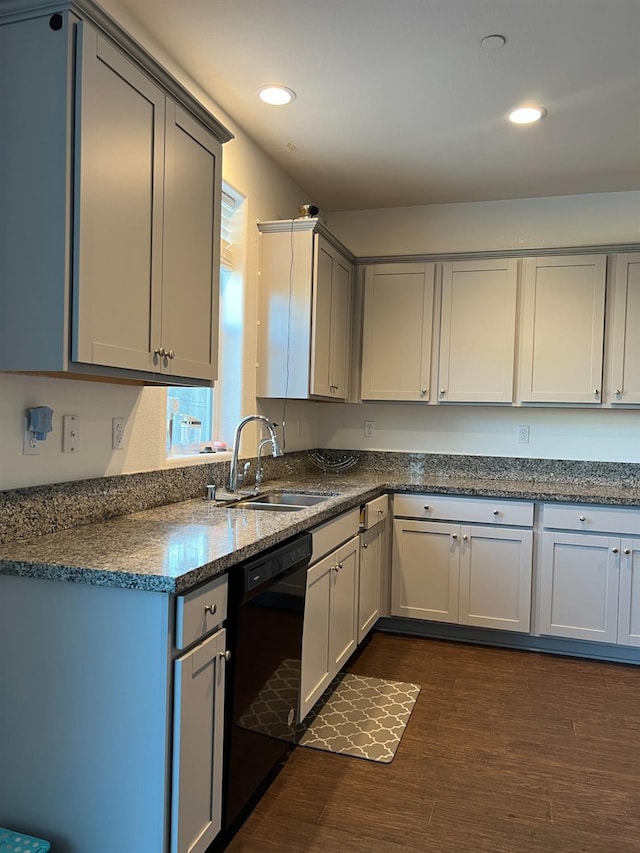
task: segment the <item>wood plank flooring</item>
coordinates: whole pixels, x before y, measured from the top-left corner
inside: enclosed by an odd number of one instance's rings
[[[494,853],[640,853],[640,668],[532,653],[381,634],[375,634],[350,669],[357,673],[421,684],[421,692],[393,763],[386,765],[298,747],[261,801],[227,848],[228,853],[370,853],[377,850],[392,853],[487,851]]]

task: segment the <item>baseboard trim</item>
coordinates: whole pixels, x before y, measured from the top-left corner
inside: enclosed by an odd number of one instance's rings
[[[395,617],[381,617],[375,625],[375,630],[388,633],[508,648],[636,665],[640,665],[640,648],[588,642],[560,638],[536,636],[498,630],[424,621],[415,619]]]

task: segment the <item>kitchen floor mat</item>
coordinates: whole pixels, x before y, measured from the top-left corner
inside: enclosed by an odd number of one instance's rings
[[[299,661],[284,661],[264,686],[250,707],[240,719],[239,724],[250,730],[281,739],[290,740],[298,745],[384,763],[392,762],[421,688],[416,684],[392,681],[349,673],[341,673],[335,677],[315,705],[304,723],[293,727],[287,726],[287,714],[295,698],[299,676]]]

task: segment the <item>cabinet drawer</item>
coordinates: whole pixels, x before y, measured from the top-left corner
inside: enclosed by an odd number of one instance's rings
[[[495,500],[483,498],[467,497],[455,497],[425,494],[421,495],[395,494],[394,499],[394,516],[424,519],[445,520],[474,523],[510,525],[529,527],[533,525],[533,501],[511,501],[499,499]]]
[[[313,544],[312,548],[311,565],[319,559],[358,533],[359,529],[359,519],[360,511],[357,507],[342,514],[328,522],[311,530]]]
[[[640,510],[628,508],[608,507],[574,504],[543,504],[543,527],[548,528],[593,532],[640,535]]]
[[[387,518],[389,510],[389,500],[386,494],[367,502],[361,509],[360,518],[360,530],[367,530]]]
[[[175,644],[178,649],[186,648],[222,623],[226,619],[227,611],[227,576],[222,576],[184,595],[178,596],[176,602],[176,635]]]

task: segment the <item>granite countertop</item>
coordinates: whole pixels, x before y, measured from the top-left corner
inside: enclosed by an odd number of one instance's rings
[[[557,482],[550,480],[487,479],[470,476],[424,475],[413,477],[404,474],[393,481],[389,473],[359,472],[341,476],[306,476],[266,482],[263,490],[299,490],[331,495],[319,505],[294,512],[273,512],[229,508],[199,499],[179,502],[32,538],[0,545],[0,574],[145,590],[163,593],[181,593],[299,532],[306,530],[385,491],[419,492],[486,497],[626,506],[640,506],[640,489],[612,483]]]

